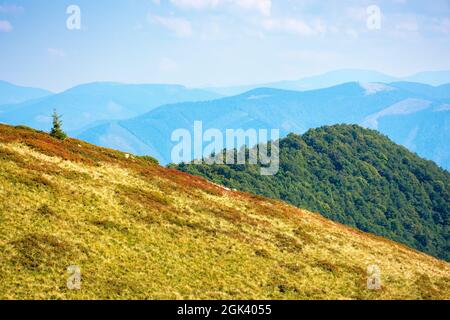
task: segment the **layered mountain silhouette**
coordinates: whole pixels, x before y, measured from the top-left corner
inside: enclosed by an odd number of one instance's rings
[[[383,83],[400,82],[414,82],[437,86],[450,83],[450,71],[431,71],[418,73],[407,77],[395,77],[376,71],[353,69],[342,69],[315,76],[304,78],[299,80],[283,81],[253,85],[207,88],[209,90],[228,96],[241,94],[247,91],[262,87],[267,87],[288,90],[303,91],[320,89],[334,86],[350,82],[379,82]]]
[[[145,113],[163,104],[191,101],[209,100],[221,97],[217,94],[197,89],[191,89],[177,85],[133,85],[114,83],[92,83],[75,87],[58,94],[18,104],[0,106],[0,122],[16,125],[20,124],[47,131],[51,122],[51,115],[54,109],[63,115],[64,127],[72,134],[78,130],[87,128],[93,125],[97,125],[103,121],[112,120],[128,119]]]
[[[202,121],[204,129],[215,128],[223,131],[236,128],[249,129],[263,129],[279,128],[283,137],[291,132],[303,133],[311,128],[342,123],[349,124],[357,124],[380,131],[397,143],[405,146],[422,157],[432,160],[446,169],[450,169],[450,152],[448,145],[450,134],[450,96],[449,85],[434,87],[428,85],[404,82],[388,84],[376,83],[359,83],[354,82],[323,89],[303,92],[266,88],[256,89],[237,96],[202,102],[181,103],[162,106],[135,118],[122,121],[107,122],[84,131],[77,136],[95,144],[139,154],[154,154],[163,164],[171,163],[171,151],[175,143],[170,141],[172,132],[178,128],[192,129],[194,121]]]
[[[0,105],[7,104],[14,104],[24,102],[29,100],[36,99],[51,95],[52,92],[42,89],[29,87],[25,87],[12,84],[4,81],[0,81]]]
[[[44,90],[24,88],[4,83],[0,83],[0,100],[7,103],[0,106],[0,122],[15,125],[24,125],[47,131],[51,125],[51,116],[54,108],[63,116],[64,128],[72,136],[76,136],[96,144],[138,154],[154,154],[164,165],[172,161],[170,154],[174,143],[170,141],[171,133],[178,128],[190,129],[195,121],[202,121],[205,128],[229,129],[238,128],[246,129],[251,128],[279,128],[283,137],[290,132],[302,133],[311,128],[339,123],[356,124],[380,131],[396,142],[425,158],[432,160],[446,169],[450,168],[450,151],[447,146],[450,135],[449,113],[450,105],[450,84],[434,86],[423,83],[440,84],[450,76],[448,72],[425,72],[407,78],[425,83],[399,82],[397,78],[373,71],[353,70],[341,70],[301,80],[302,85],[296,82],[273,83],[268,85],[276,88],[259,88],[234,96],[222,98],[218,93],[175,85],[130,85],[114,83],[94,83],[78,86],[58,94],[52,94]],[[303,91],[283,90],[276,87],[300,90],[331,85],[354,78],[361,82],[350,82],[317,90]]]

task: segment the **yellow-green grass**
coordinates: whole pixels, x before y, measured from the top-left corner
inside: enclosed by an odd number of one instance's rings
[[[120,152],[97,147],[72,139],[61,142],[31,130],[0,125],[0,299],[450,299],[450,269],[449,264],[396,243],[327,220],[319,215],[295,208],[283,203],[243,193],[226,190],[205,180],[161,167],[145,159],[126,155]],[[377,265],[381,271],[382,290],[368,290],[367,285],[367,269],[368,265]],[[67,266],[76,265],[81,268],[81,290],[70,290],[67,286]]]

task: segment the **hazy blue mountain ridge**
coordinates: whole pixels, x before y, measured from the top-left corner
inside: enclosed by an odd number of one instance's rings
[[[48,131],[51,125],[51,115],[54,108],[62,115],[64,128],[69,134],[96,144],[138,154],[152,154],[163,163],[171,162],[170,154],[175,143],[171,141],[172,131],[181,128],[192,129],[194,121],[202,121],[205,130],[209,128],[228,129],[279,129],[282,137],[291,132],[302,134],[311,128],[342,123],[357,124],[380,131],[396,142],[407,147],[421,156],[435,161],[446,169],[450,168],[450,155],[447,145],[449,140],[450,84],[436,86],[420,83],[398,81],[387,84],[376,82],[350,82],[317,90],[299,91],[271,88],[257,88],[235,96],[222,97],[215,93],[176,85],[131,85],[107,82],[80,85],[58,94],[50,95],[15,104],[0,105],[0,122],[15,125],[26,125],[38,129]],[[355,70],[341,70],[301,81],[312,86],[327,84],[349,78],[365,80],[377,79],[387,81],[393,78],[380,73]],[[447,73],[441,72],[438,79],[445,79]],[[425,73],[421,76],[431,77],[432,73]]]
[[[444,84],[450,83],[450,71],[433,71],[420,73],[407,77],[396,77],[370,70],[348,69],[342,69],[315,76],[305,78],[298,80],[289,80],[260,84],[255,84],[239,86],[225,87],[216,87],[207,89],[227,96],[236,95],[261,87],[267,87],[288,90],[304,91],[320,89],[334,86],[350,82],[388,83],[397,82],[411,82],[422,83],[428,85],[438,86]]]
[[[28,87],[20,86],[3,81],[0,80],[0,105],[9,104],[19,103],[34,99],[36,99],[51,95],[53,93],[44,89]]]
[[[175,143],[170,141],[173,130],[181,128],[192,130],[194,121],[202,121],[204,129],[217,128],[223,131],[227,129],[263,129],[279,128],[283,137],[291,132],[302,133],[311,128],[342,123],[363,125],[369,128],[380,130],[396,142],[409,147],[423,157],[433,160],[445,168],[450,168],[447,143],[449,139],[449,100],[439,98],[446,97],[445,87],[427,87],[424,93],[423,87],[404,83],[399,84],[359,83],[348,83],[329,88],[303,92],[264,88],[255,89],[240,95],[204,102],[182,103],[162,106],[136,118],[117,122],[116,125],[130,133],[140,141],[135,144],[130,142],[125,150],[131,152],[140,154],[144,150],[156,150],[158,159],[163,163],[171,163],[170,153]],[[125,139],[116,134],[118,130],[110,130],[108,126],[104,126],[84,132],[78,136],[93,143],[116,148],[121,147],[113,142]],[[435,94],[438,98],[430,99]]]
[[[114,83],[92,83],[75,87],[61,93],[37,100],[20,104],[0,106],[0,121],[12,125],[23,124],[37,129],[48,130],[51,123],[51,115],[54,109],[63,115],[64,127],[70,132],[84,128],[99,121],[128,119],[142,114],[164,104],[186,101],[208,100],[220,97],[219,95],[198,89],[190,89],[177,85],[130,85]]]

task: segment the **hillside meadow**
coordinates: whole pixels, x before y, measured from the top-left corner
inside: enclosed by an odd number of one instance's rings
[[[450,299],[450,264],[386,239],[361,232],[326,219],[317,214],[302,210],[281,202],[245,193],[231,191],[200,178],[159,166],[150,157],[142,158],[94,146],[78,140],[57,141],[46,134],[25,128],[0,125],[0,299]],[[381,272],[381,290],[369,290],[367,286],[367,267],[377,265]],[[69,290],[67,284],[69,266],[78,266],[81,271],[81,290]]]

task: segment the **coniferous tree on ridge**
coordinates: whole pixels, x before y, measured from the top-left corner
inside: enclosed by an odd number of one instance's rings
[[[67,138],[67,134],[62,130],[62,125],[61,116],[57,113],[56,109],[55,109],[52,116],[53,120],[53,126],[50,133],[51,136],[60,140],[64,140]]]

